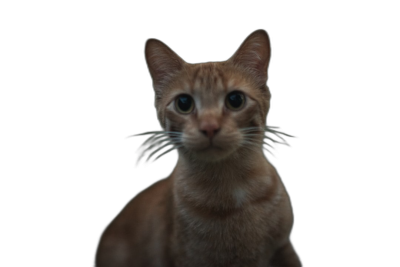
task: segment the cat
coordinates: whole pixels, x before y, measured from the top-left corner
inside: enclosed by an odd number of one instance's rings
[[[150,150],[156,148],[149,157],[153,156],[166,147],[173,146],[165,152],[176,149],[179,155],[177,163],[171,175],[147,188],[130,201],[106,229],[101,237],[96,256],[96,267],[226,267],[261,267],[297,267],[302,266],[289,238],[293,222],[293,215],[289,197],[276,170],[266,158],[263,152],[263,144],[279,141],[264,134],[269,132],[281,138],[282,133],[266,125],[266,118],[269,110],[271,94],[267,85],[270,50],[269,35],[263,30],[257,30],[248,36],[231,58],[223,62],[211,62],[196,64],[188,64],[160,40],[150,39],[146,42],[145,55],[149,71],[152,77],[158,119],[164,131],[143,133],[152,135],[144,144]]]

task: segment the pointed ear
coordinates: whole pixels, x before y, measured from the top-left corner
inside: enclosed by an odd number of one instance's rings
[[[159,88],[166,84],[174,74],[182,69],[184,62],[180,57],[167,46],[159,40],[154,39],[150,39],[146,41],[145,50],[145,54],[146,60],[151,76],[153,80],[154,88]]]
[[[236,66],[240,67],[248,71],[255,76],[260,85],[265,85],[268,78],[268,69],[270,58],[270,43],[268,34],[263,30],[257,30],[248,36],[235,53],[229,60]]]

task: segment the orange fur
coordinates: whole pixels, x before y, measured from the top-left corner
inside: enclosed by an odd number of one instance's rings
[[[173,173],[167,178],[156,183],[136,196],[107,227],[101,238],[96,257],[96,267],[120,267],[241,266],[268,266],[297,267],[301,264],[288,238],[294,221],[289,197],[276,170],[265,157],[262,150],[263,133],[256,130],[252,131],[251,140],[240,130],[249,127],[265,127],[270,103],[270,92],[266,85],[270,53],[269,37],[265,31],[259,30],[250,35],[228,61],[197,64],[188,64],[160,41],[151,38],[146,44],[146,58],[156,94],[157,115],[163,129],[180,133],[179,159]],[[188,114],[179,113],[174,104],[177,97],[183,94],[191,96],[194,102],[194,110]],[[227,93],[239,91],[245,95],[244,106],[239,110],[229,109],[226,104]]]

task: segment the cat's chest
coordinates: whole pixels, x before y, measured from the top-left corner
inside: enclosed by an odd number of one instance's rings
[[[269,259],[274,241],[274,233],[278,225],[278,221],[274,216],[270,207],[266,204],[253,205],[227,212],[222,211],[218,214],[210,214],[205,211],[193,210],[189,208],[181,208],[176,216],[175,225],[175,235],[179,254],[184,266],[190,262],[192,266],[207,266],[211,263],[215,266],[237,266],[257,266],[261,262],[265,262]]]

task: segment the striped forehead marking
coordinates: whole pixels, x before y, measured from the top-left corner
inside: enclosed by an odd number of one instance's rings
[[[225,79],[225,76],[222,70],[214,63],[205,63],[197,65],[197,67],[193,72],[192,79],[193,91],[201,90],[209,93],[219,91],[221,90],[226,91],[227,89],[227,83]]]

